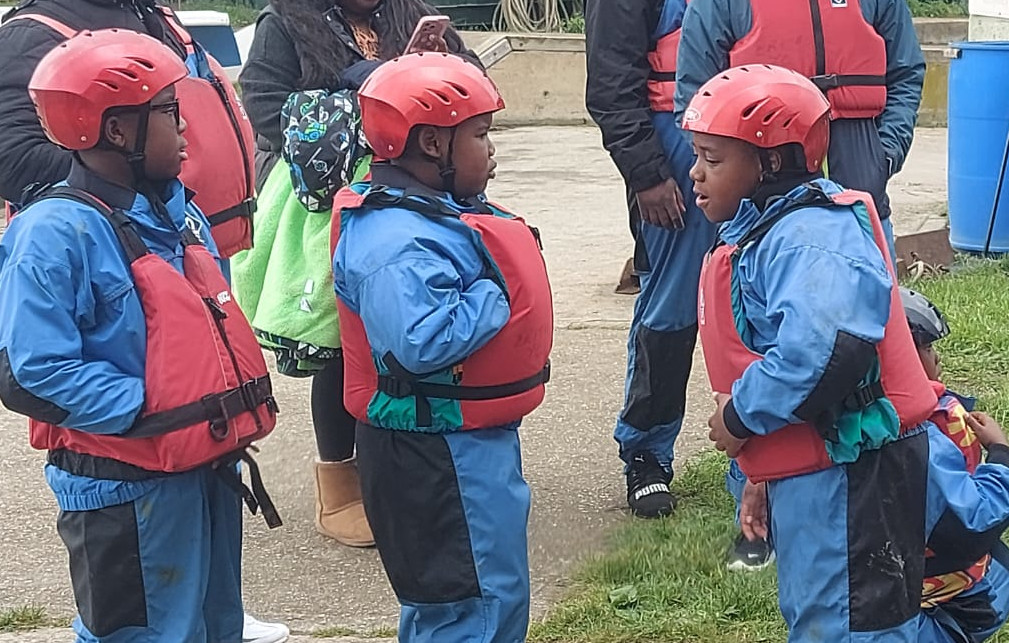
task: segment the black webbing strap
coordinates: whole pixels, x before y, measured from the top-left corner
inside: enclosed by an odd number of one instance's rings
[[[829,74],[810,77],[810,80],[824,93],[831,89],[849,86],[886,86],[886,77],[882,75]]]
[[[847,411],[857,411],[866,409],[874,402],[885,397],[885,393],[880,379],[859,387],[852,393],[845,397],[842,402],[844,407]]]
[[[242,449],[226,456],[213,464],[213,468],[221,477],[223,481],[240,495],[253,515],[260,511],[269,528],[272,529],[281,526],[283,522],[271,498],[265,488],[259,468],[248,449]],[[251,489],[243,483],[241,476],[236,466],[239,461],[244,462],[249,468]]]
[[[43,194],[38,199],[57,198],[63,198],[75,201],[96,210],[108,220],[123,248],[130,264],[150,252],[148,248],[141,238],[132,221],[120,210],[114,209],[87,192],[68,186],[61,186],[50,189]]]
[[[237,218],[251,218],[257,209],[256,202],[254,198],[249,198],[240,203],[208,216],[207,218],[211,226],[218,226],[231,220]]]
[[[221,393],[207,395],[195,402],[142,417],[123,436],[129,438],[147,438],[161,435],[206,421],[210,423],[210,430],[213,437],[218,440],[223,440],[228,431],[228,421],[246,412],[250,412],[265,404],[270,409],[276,408],[268,375],[244,383],[240,386]]]
[[[833,202],[828,195],[815,185],[806,183],[807,190],[797,199],[792,199],[783,196],[769,201],[765,207],[765,211],[778,201],[787,201],[780,211],[752,228],[737,243],[737,253],[750,244],[758,242],[779,222],[791,213],[803,208],[813,206],[831,206]]]
[[[378,375],[377,390],[395,398],[415,397],[417,425],[422,426],[430,426],[433,421],[429,398],[475,401],[505,398],[525,392],[550,380],[550,364],[549,359],[540,372],[517,381],[497,385],[481,386],[469,386],[435,383],[421,381],[422,376],[412,373],[403,367],[390,352],[383,357],[383,362],[389,370],[388,374]]]
[[[649,73],[648,80],[659,82],[676,82],[676,71],[668,72],[663,72],[652,70]]]

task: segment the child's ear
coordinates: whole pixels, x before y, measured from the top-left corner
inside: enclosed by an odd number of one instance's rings
[[[420,126],[417,133],[417,143],[420,152],[426,156],[436,158],[441,158],[444,152],[445,145],[440,134],[440,129],[432,126]]]
[[[783,163],[781,150],[778,148],[768,151],[768,160],[770,167],[770,171],[772,174],[776,174],[781,170]]]
[[[121,115],[113,115],[106,118],[103,124],[103,138],[109,143],[118,148],[128,148],[128,138],[125,131],[127,126]]]

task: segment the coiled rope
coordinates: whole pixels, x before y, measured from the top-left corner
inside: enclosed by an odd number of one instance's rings
[[[568,18],[567,10],[560,0],[501,0],[495,12],[494,22],[497,29],[507,31],[528,33],[559,32]]]

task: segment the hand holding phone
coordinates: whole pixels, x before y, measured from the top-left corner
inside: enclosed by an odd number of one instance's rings
[[[444,39],[444,35],[451,23],[450,17],[443,15],[423,16],[417,23],[413,33],[404,50],[404,54],[420,52],[447,52],[447,44]]]

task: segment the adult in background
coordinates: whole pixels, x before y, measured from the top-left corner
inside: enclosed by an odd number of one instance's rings
[[[420,0],[274,0],[260,14],[249,58],[239,78],[244,100],[257,135],[256,163],[259,201],[254,249],[235,257],[233,268],[237,295],[262,344],[276,352],[279,372],[293,376],[312,376],[311,411],[319,458],[314,464],[316,496],[315,526],[321,534],[353,547],[374,546],[374,539],[363,508],[355,454],[355,422],[343,403],[344,370],[329,248],[332,195],[346,182],[367,172],[368,160],[360,134],[356,92],[367,77],[384,62],[402,54],[420,17],[438,12]],[[422,48],[459,53],[464,49],[459,35],[450,29],[444,37],[422,43]],[[320,176],[316,154],[304,146],[311,139],[322,141],[319,154],[339,149]]]
[[[684,15],[678,55],[676,95],[677,119],[682,118],[687,105],[702,84],[730,67],[754,63],[771,64],[790,68],[808,77],[826,94],[831,106],[830,144],[824,169],[830,179],[847,188],[868,192],[874,198],[894,259],[893,232],[886,186],[890,177],[902,167],[911,144],[926,68],[906,0],[715,0],[691,0]],[[751,542],[740,536],[730,552],[728,566],[735,570],[758,570],[773,561],[773,553],[766,540]],[[738,500],[746,478],[733,460],[726,484]]]
[[[673,114],[676,41],[686,2],[682,0],[589,0],[586,4],[587,88],[585,104],[602,133],[603,143],[626,182],[631,223],[635,233],[634,269],[641,279],[628,341],[628,361],[624,405],[613,432],[625,467],[628,505],[635,516],[652,518],[670,514],[676,504],[668,486],[672,476],[673,447],[683,420],[687,385],[697,333],[697,288],[702,257],[714,239],[714,226],[706,220],[692,198],[692,183],[688,174],[695,157]]]
[[[117,28],[147,34],[164,43],[182,59],[202,60],[201,78],[216,77],[214,65],[198,55],[201,51],[170,12],[151,0],[25,0],[5,16],[0,32],[0,136],[4,142],[4,152],[0,157],[0,197],[12,204],[20,203],[26,190],[62,181],[68,176],[75,154],[51,142],[45,135],[28,92],[28,84],[37,65],[48,52],[78,31]],[[249,243],[252,185],[252,164],[244,162],[242,152],[251,142],[251,129],[228,84],[221,94],[196,102],[187,100],[187,80],[178,85],[181,113],[189,125],[186,135],[191,159],[183,165],[182,175],[187,185],[201,192],[194,200],[213,222],[214,214],[230,211],[234,215],[211,230],[223,256]],[[289,629],[281,624],[263,623],[246,614],[243,635],[244,643],[276,643],[287,639]],[[198,169],[209,165],[216,168],[212,174]],[[208,156],[199,161],[200,152],[205,151]],[[71,480],[65,492],[73,493]]]

